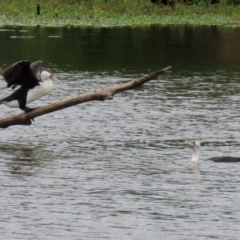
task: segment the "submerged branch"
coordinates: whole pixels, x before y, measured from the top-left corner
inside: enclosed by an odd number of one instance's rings
[[[109,87],[104,89],[91,92],[87,93],[77,96],[55,102],[45,106],[40,107],[32,111],[27,113],[23,113],[6,118],[0,119],[0,128],[6,128],[13,125],[31,125],[33,119],[42,115],[46,114],[82,103],[92,101],[102,101],[112,99],[115,94],[128,90],[134,89],[143,90],[143,84],[155,78],[159,75],[162,74],[171,68],[171,66],[165,68],[151,73],[143,77],[130,81],[126,83]]]

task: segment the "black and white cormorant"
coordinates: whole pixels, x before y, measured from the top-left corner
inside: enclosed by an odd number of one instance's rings
[[[191,158],[192,163],[199,163],[200,148],[201,146],[200,142],[195,140],[189,140],[191,141],[187,141],[184,143],[191,147],[193,151],[192,160]],[[206,161],[223,162],[240,162],[240,157],[226,156],[220,156],[218,157],[214,157],[207,159],[206,160]]]
[[[25,61],[20,61],[13,64],[5,70],[2,74],[4,79],[7,83],[7,87],[11,87],[13,89],[20,86],[17,90],[10,95],[0,100],[0,103],[12,108],[17,107],[26,112],[28,112],[36,108],[30,108],[25,105],[36,100],[42,97],[50,94],[53,88],[53,81],[61,82],[54,75],[46,71],[42,71],[39,75],[38,70],[42,63],[42,61],[37,61],[30,64],[30,61]]]

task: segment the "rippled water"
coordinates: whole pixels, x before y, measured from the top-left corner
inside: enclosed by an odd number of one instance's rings
[[[235,64],[232,69],[209,65],[209,71],[205,72],[202,64],[197,71],[186,71],[188,59],[185,59],[186,69],[181,70],[179,65],[158,79],[146,84],[144,92],[133,91],[117,94],[112,101],[86,103],[37,118],[31,127],[15,126],[1,131],[0,162],[1,181],[0,188],[1,195],[0,202],[0,232],[3,239],[167,239],[172,240],[239,239],[239,226],[240,214],[238,204],[240,200],[239,173],[240,163],[224,163],[204,162],[204,159],[222,154],[240,156],[240,117],[239,113],[240,99],[240,70]],[[130,70],[112,69],[103,57],[106,66],[102,72],[72,69],[67,70],[51,63],[58,77],[62,79],[62,83],[58,84],[50,96],[31,105],[37,106],[75,95],[127,81],[155,69],[148,65],[143,69],[136,72],[134,67]],[[193,138],[198,139],[202,144],[200,169],[190,167],[191,151],[184,145],[184,141]],[[20,111],[1,106],[1,116],[7,116]],[[5,96],[10,90],[2,90],[0,97]],[[197,65],[190,64],[191,69],[198,69]],[[206,64],[210,56],[206,54]],[[164,63],[160,68],[169,65]],[[171,44],[166,52],[171,50]],[[201,57],[197,62],[203,62]]]

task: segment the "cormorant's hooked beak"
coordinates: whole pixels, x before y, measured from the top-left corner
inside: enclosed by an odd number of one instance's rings
[[[50,77],[51,80],[57,82],[57,83],[61,82],[61,80],[57,78],[53,73]]]

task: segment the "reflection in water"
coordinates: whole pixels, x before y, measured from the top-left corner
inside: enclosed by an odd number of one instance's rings
[[[34,148],[26,147],[25,145],[21,145],[17,144],[19,145],[1,145],[0,147],[0,151],[3,159],[6,159],[6,163],[9,168],[9,172],[13,174],[18,174],[22,175],[31,176],[35,175],[40,170],[52,161],[53,157],[50,153],[43,149],[39,148]]]
[[[1,142],[0,147],[0,169],[1,177],[0,192],[1,238],[6,239],[112,239],[116,240],[155,239],[187,240],[192,239],[217,239],[222,240],[239,239],[240,164],[220,164],[202,161],[200,168],[193,168],[190,163],[191,154],[184,144],[185,140],[197,138],[204,146],[200,160],[219,155],[231,155],[240,156],[240,141],[239,108],[240,104],[239,43],[240,30],[214,27],[183,27],[167,27],[104,29],[56,28],[17,28],[13,31],[0,31],[1,48],[0,68],[4,69],[11,63],[20,59],[27,59],[31,61],[42,59],[45,67],[54,68],[62,83],[56,86],[51,96],[39,100],[33,107],[45,104],[82,93],[124,82],[168,65],[173,65],[173,70],[156,80],[146,84],[144,92],[130,91],[116,95],[112,101],[86,103],[39,117],[32,126],[15,126],[0,131]],[[19,113],[19,109],[9,109],[1,105],[1,117]],[[17,38],[10,37],[17,36],[33,35],[35,39]],[[0,97],[10,90],[4,90],[0,92]],[[48,36],[61,36],[61,38],[52,38]]]
[[[198,163],[194,163],[192,161],[189,167],[190,171],[194,172],[192,173],[196,173],[200,174],[201,168],[200,169],[201,165],[198,161]]]
[[[0,48],[0,66],[2,69],[15,61],[26,59],[33,61],[40,59],[44,61],[44,66],[50,66],[65,72],[73,71],[90,72],[107,75],[119,75],[119,73],[129,76],[133,74],[146,73],[149,69],[155,70],[172,64],[175,74],[185,72],[190,73],[194,71],[200,71],[206,74],[210,71],[223,70],[234,70],[238,69],[240,58],[240,46],[238,43],[240,36],[240,30],[237,28],[223,28],[215,26],[209,27],[194,27],[184,26],[160,27],[154,26],[146,28],[122,28],[110,29],[106,28],[98,29],[84,28],[44,28],[40,27],[32,28],[25,28],[21,27],[12,29],[16,31],[0,31],[0,40],[4,48]]]

